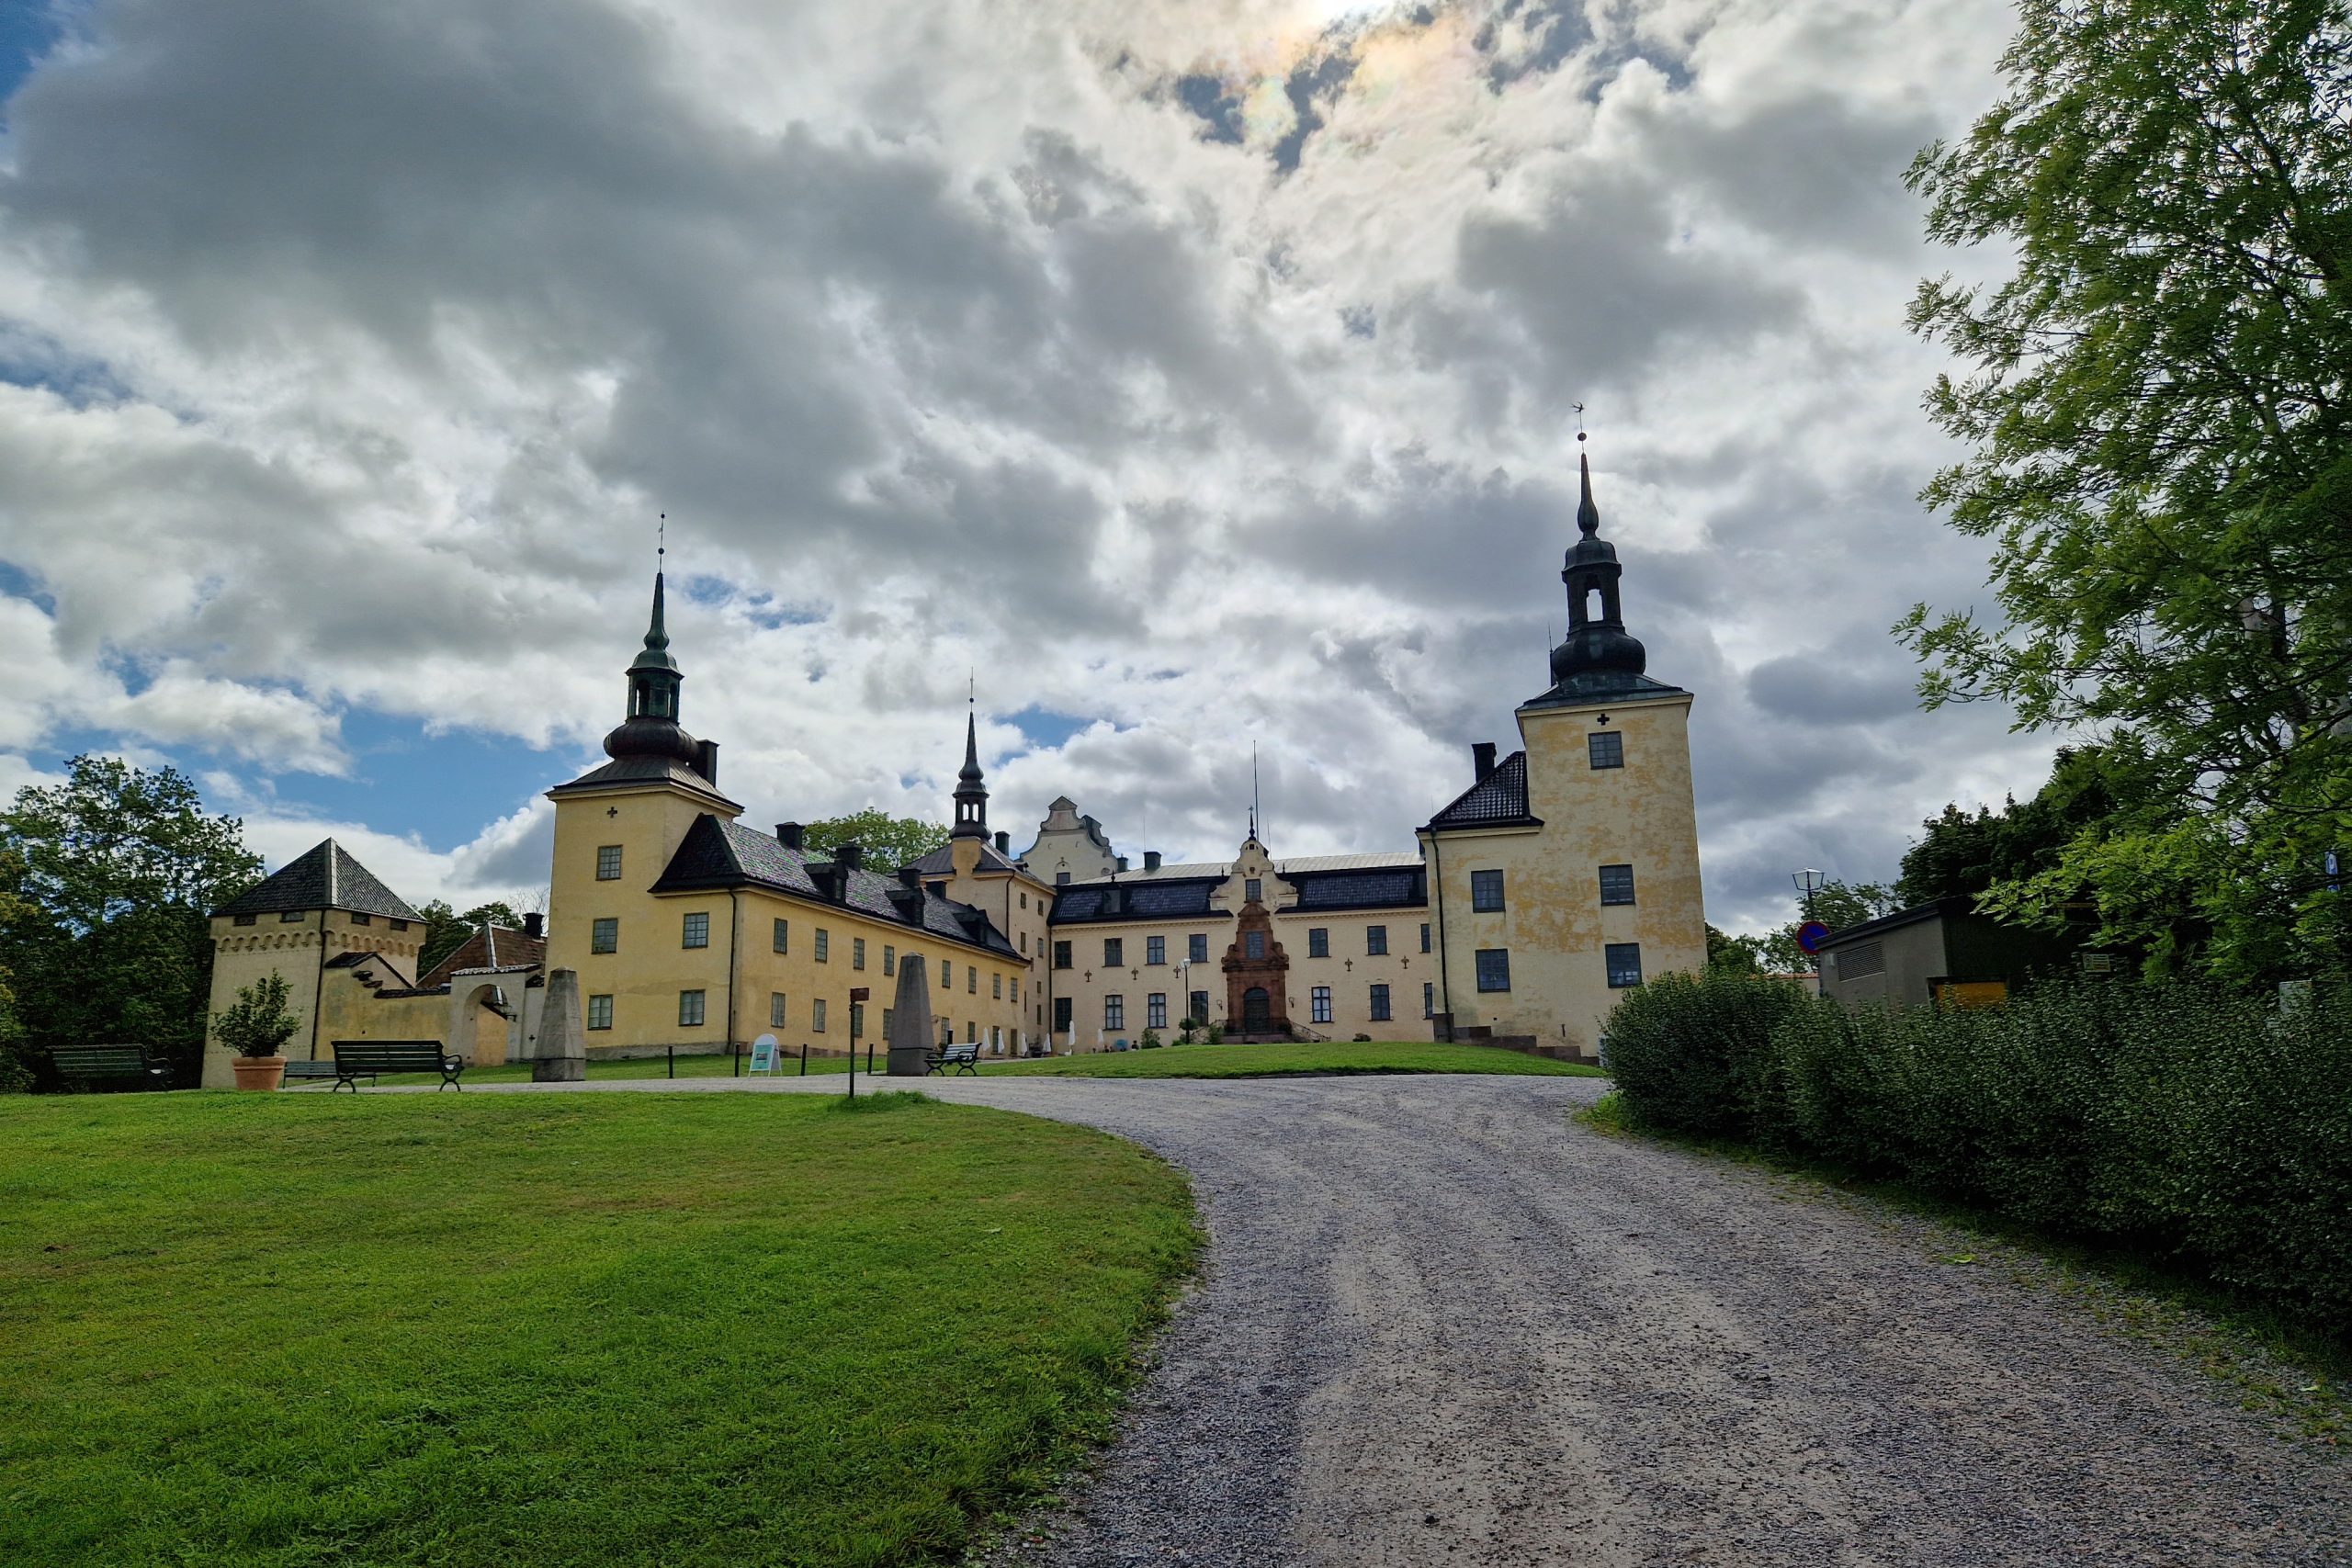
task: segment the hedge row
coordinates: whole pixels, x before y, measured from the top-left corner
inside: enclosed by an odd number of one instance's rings
[[[2328,988],[2301,1006],[2203,989],[2110,985],[2044,986],[1994,1010],[1849,1009],[1783,982],[1715,974],[1664,976],[1627,995],[1609,1020],[1608,1064],[1636,1122],[1662,1130],[1740,1139],[1772,1150],[1816,1156],[1996,1211],[2046,1230],[2114,1241],[2286,1303],[2341,1333],[2352,1333],[2352,992]]]

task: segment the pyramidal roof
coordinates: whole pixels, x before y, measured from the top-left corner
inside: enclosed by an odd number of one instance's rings
[[[419,921],[424,919],[331,837],[284,866],[253,888],[213,912],[223,916],[329,908]]]

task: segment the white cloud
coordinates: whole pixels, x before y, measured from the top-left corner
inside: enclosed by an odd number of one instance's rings
[[[996,821],[1022,837],[1051,795],[1070,793],[1131,845],[1208,856],[1238,838],[1255,739],[1280,849],[1393,848],[1462,784],[1468,740],[1507,738],[1510,705],[1541,688],[1573,492],[1570,400],[1589,403],[1601,502],[1654,672],[1694,688],[1711,913],[1735,925],[1777,915],[1789,864],[1885,875],[1912,825],[1956,793],[2030,787],[2046,752],[1987,717],[1905,712],[1905,660],[1882,633],[1912,600],[1977,597],[1984,563],[1908,499],[1944,455],[1916,407],[1934,362],[1901,328],[1913,279],[1937,269],[1899,176],[1910,152],[1986,102],[2007,13],[1996,4],[1661,0],[1646,6],[1212,5],[638,6],[315,7],[115,0],[87,13],[87,46],[41,66],[8,106],[12,167],[0,172],[0,551],[55,607],[0,601],[0,641],[40,674],[0,698],[0,744],[23,754],[74,724],[288,769],[348,770],[339,716],[368,709],[578,749],[608,728],[643,613],[647,524],[668,511],[689,725],[724,743],[729,787],[761,818],[944,807],[968,670],[999,712],[1035,706],[1111,722],[996,768]],[[254,816],[273,854],[334,830],[400,889],[510,889],[545,829],[526,812],[447,856],[365,828]]]

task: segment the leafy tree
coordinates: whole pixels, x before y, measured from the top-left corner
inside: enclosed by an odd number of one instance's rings
[[[1923,835],[1905,856],[1894,891],[1902,908],[1953,897],[1977,897],[1995,886],[2038,875],[2057,867],[2067,847],[2086,831],[2109,823],[2119,810],[2118,797],[2109,783],[2105,755],[2098,747],[2060,750],[2050,780],[2025,804],[2009,798],[1999,814],[1980,807],[1973,816],[1953,804],[1923,824]]]
[[[1737,974],[1753,974],[1761,971],[1766,939],[1753,936],[1732,936],[1708,923],[1705,927],[1706,966],[1709,970]]]
[[[2015,275],[1989,288],[1931,279],[1918,290],[1911,324],[1972,367],[1930,389],[1930,416],[1973,450],[1924,492],[1962,533],[1993,541],[1998,626],[1918,606],[1896,630],[1923,660],[1926,703],[2005,701],[2024,728],[2084,728],[2100,736],[2109,784],[2127,782],[2133,803],[2078,831],[2051,868],[2005,885],[2000,908],[2045,919],[2066,900],[2097,913],[2100,940],[2144,939],[2153,961],[2253,978],[2346,957],[2344,917],[2324,861],[2352,841],[2352,403],[2344,382],[2352,346],[2352,34],[2344,0],[2020,0],[2020,28],[2002,62],[2009,91],[1961,142],[1927,148],[1908,177],[1929,200],[1928,233],[1954,247],[1992,242],[2015,251]]]
[[[418,962],[419,977],[439,964],[478,931],[485,922],[518,931],[523,926],[521,916],[503,900],[495,900],[476,906],[459,914],[447,901],[437,899],[423,904],[418,912],[424,917],[425,933]]]
[[[806,824],[803,842],[811,850],[831,852],[848,842],[861,845],[870,867],[886,870],[908,864],[946,843],[950,834],[945,827],[915,818],[892,818],[874,807],[854,813]]]
[[[238,990],[232,1007],[212,1016],[218,1040],[241,1055],[252,1058],[277,1055],[300,1026],[299,1020],[287,1010],[289,985],[281,972],[273,969],[267,976]]]
[[[0,813],[0,868],[11,903],[0,908],[0,966],[14,977],[18,1017],[26,1035],[41,1041],[138,1043],[174,1059],[186,1082],[199,1069],[212,958],[207,915],[258,880],[262,862],[243,844],[240,819],[206,814],[194,783],[170,766],[152,773],[111,757],[83,755],[69,760],[63,784],[21,788],[11,809]]]

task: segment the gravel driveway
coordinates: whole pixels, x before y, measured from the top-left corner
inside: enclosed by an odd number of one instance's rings
[[[990,1560],[993,1563],[1272,1565],[1731,1564],[2212,1564],[2352,1562],[2352,1462],[2288,1442],[2178,1359],[2102,1331],[2083,1309],[1999,1270],[1939,1262],[1928,1229],[1892,1228],[1848,1207],[1804,1199],[1768,1174],[1585,1128],[1567,1114],[1606,1087],[1593,1079],[1429,1076],[1221,1082],[991,1078],[929,1080],[933,1095],[1089,1123],[1148,1145],[1192,1173],[1213,1241],[1204,1277],[1159,1342],[1158,1364],[1098,1478]]]

